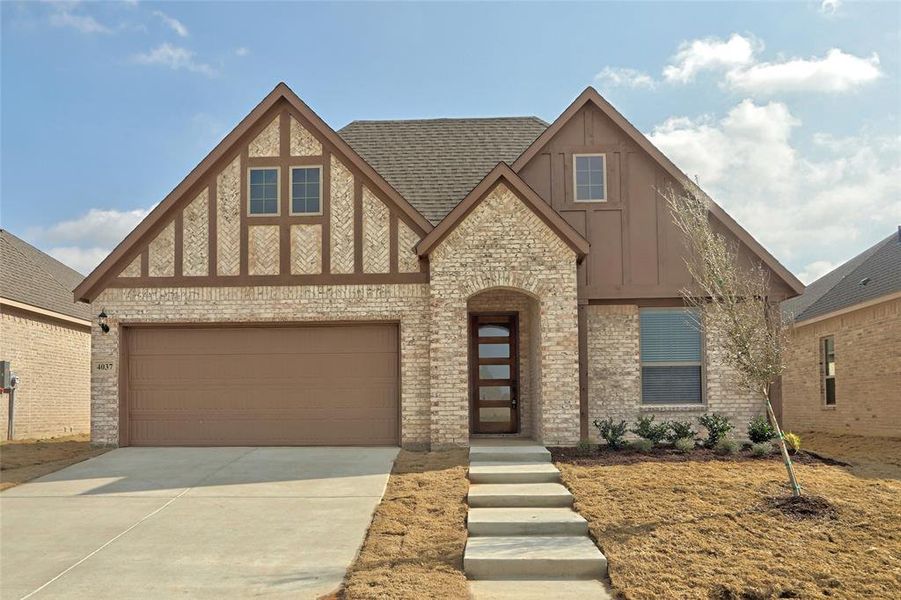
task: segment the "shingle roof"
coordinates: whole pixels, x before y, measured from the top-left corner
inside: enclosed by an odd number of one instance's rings
[[[805,293],[782,304],[783,313],[796,322],[803,321],[893,293],[901,291],[901,227],[899,230],[817,280],[805,288]]]
[[[87,320],[91,319],[91,308],[88,304],[74,302],[72,290],[84,279],[82,275],[5,230],[0,229],[0,297],[74,317]]]
[[[338,131],[339,135],[419,211],[435,225],[458,203],[501,161],[512,163],[549,125],[537,117],[525,117],[447,119],[375,121],[354,121]]]

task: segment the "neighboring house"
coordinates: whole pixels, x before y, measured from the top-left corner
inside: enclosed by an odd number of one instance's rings
[[[783,313],[793,321],[790,346],[786,358],[787,366],[782,378],[782,420],[786,428],[797,431],[814,431],[875,436],[901,437],[901,227],[898,231],[809,285],[804,294],[782,304]]]
[[[10,361],[12,371],[18,378],[15,400],[14,438],[41,438],[90,432],[90,380],[91,312],[87,305],[73,302],[72,291],[82,280],[83,276],[6,231],[0,229],[0,360]],[[8,428],[8,394],[0,394],[0,437],[6,440]]]
[[[686,176],[590,87],[550,126],[535,117],[398,121],[355,121],[337,133],[281,83],[150,214],[76,290],[76,297],[109,314],[109,333],[93,328],[94,359],[112,368],[94,372],[92,423],[95,442],[124,445],[393,444],[415,447],[468,445],[472,433],[530,435],[545,444],[570,445],[595,432],[590,421],[610,415],[631,420],[644,413],[690,419],[710,409],[744,422],[762,410],[761,400],[736,386],[714,344],[715,332],[698,333],[687,317],[678,291],[690,282],[683,260],[683,242],[657,189],[690,184]],[[715,203],[710,205],[714,224],[772,272],[772,298],[780,300],[799,294],[803,286]]]

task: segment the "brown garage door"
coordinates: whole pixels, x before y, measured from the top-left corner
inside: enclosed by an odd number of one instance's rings
[[[127,435],[124,444],[152,446],[167,445],[394,445],[398,443],[398,349],[396,325],[347,325],[289,327],[127,328],[125,335],[127,350],[127,387],[122,429]]]

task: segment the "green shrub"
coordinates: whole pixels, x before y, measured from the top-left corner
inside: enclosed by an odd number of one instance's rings
[[[765,416],[760,415],[755,417],[749,422],[747,431],[750,441],[754,444],[768,442],[776,437],[776,431]]]
[[[693,429],[691,421],[680,421],[674,420],[668,422],[669,430],[667,434],[667,440],[674,444],[681,439],[688,439],[693,441],[697,437],[697,432]]]
[[[625,443],[624,439],[627,429],[627,421],[622,421],[615,423],[612,417],[603,420],[597,419],[593,420],[593,425],[598,429],[600,437],[605,440],[610,448],[615,450],[621,448]]]
[[[647,453],[651,451],[654,446],[654,442],[648,439],[643,438],[630,442],[631,447],[637,451],[643,453]]]
[[[644,439],[649,441],[654,445],[658,444],[666,438],[669,431],[669,423],[665,422],[658,423],[654,423],[654,415],[648,415],[639,417],[635,427],[629,431]]]
[[[673,443],[675,449],[682,453],[689,453],[695,449],[695,441],[693,437],[683,437],[675,440]]]
[[[707,447],[712,448],[730,432],[734,427],[728,418],[717,413],[706,413],[698,418],[699,423],[707,429],[708,434],[705,443]]]
[[[739,451],[740,447],[739,443],[736,440],[727,438],[720,438],[713,447],[714,452],[720,455],[734,455]]]
[[[797,452],[801,449],[801,440],[800,436],[794,433],[788,432],[784,434],[784,440],[788,448],[789,452],[793,454]]]
[[[757,442],[752,444],[750,449],[753,456],[758,457],[763,457],[767,456],[771,454],[773,450],[773,446],[771,442],[768,441],[764,442]]]

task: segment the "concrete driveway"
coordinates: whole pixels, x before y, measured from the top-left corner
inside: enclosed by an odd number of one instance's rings
[[[397,448],[226,448],[122,448],[0,493],[0,598],[218,598],[267,597],[314,598],[337,589],[362,542],[375,508],[382,497]]]

